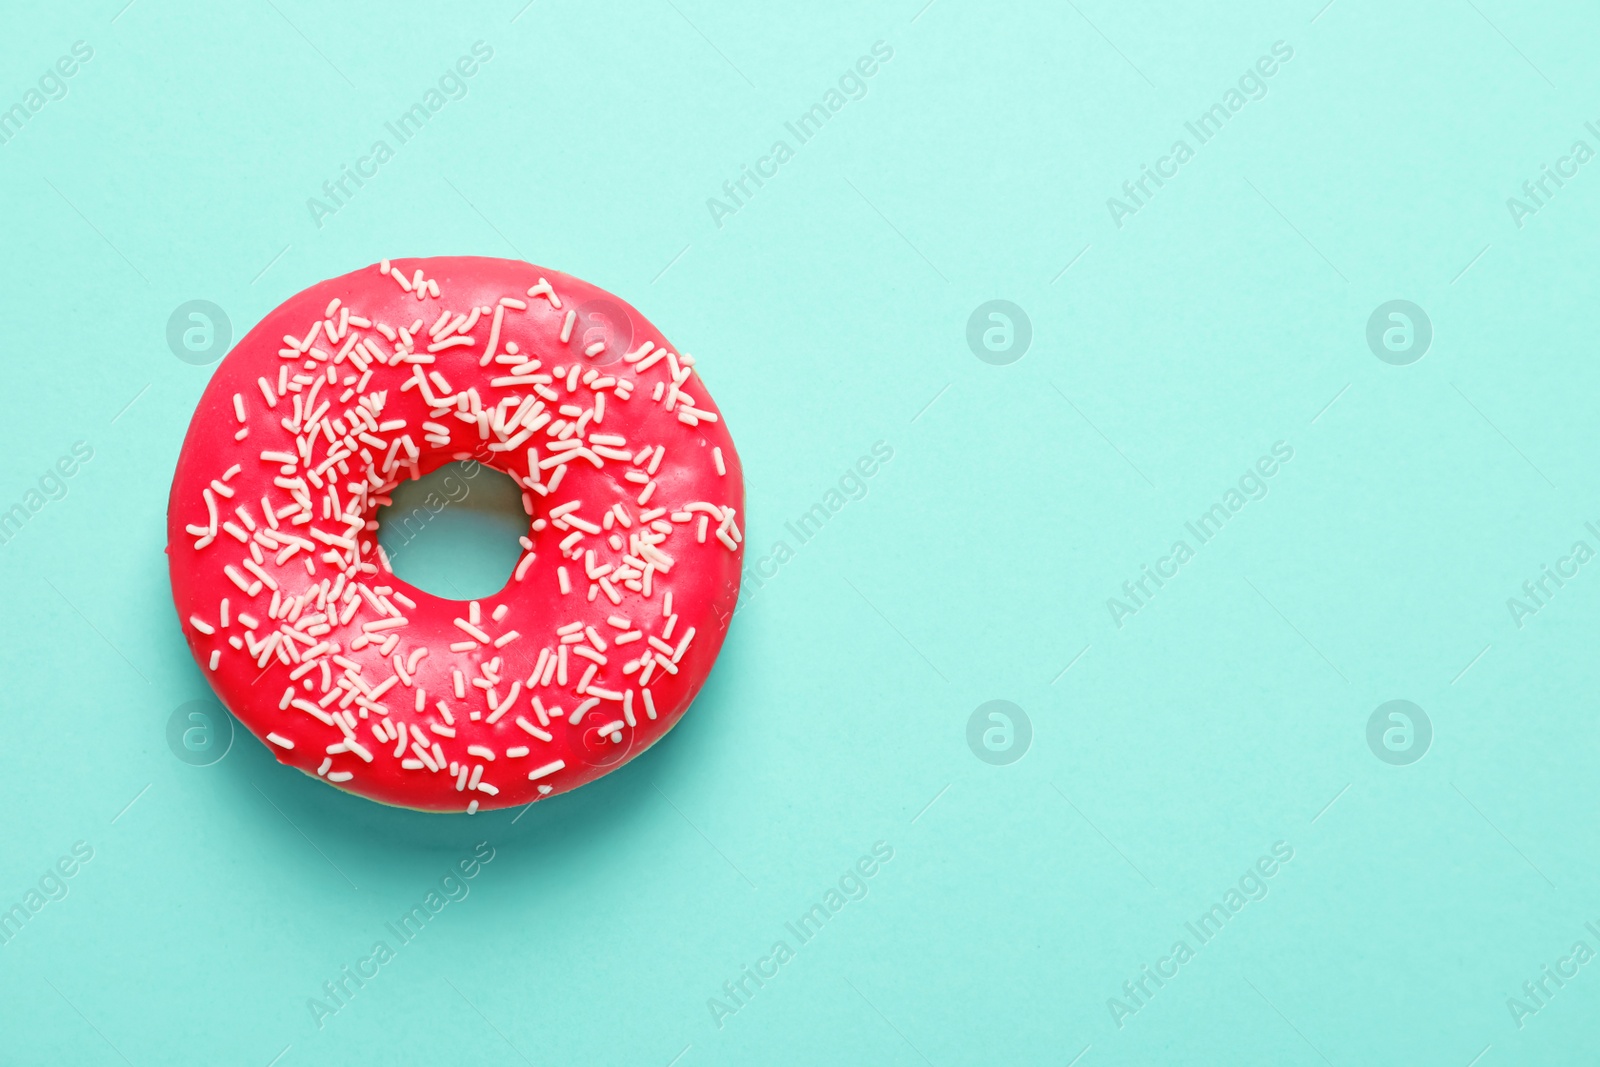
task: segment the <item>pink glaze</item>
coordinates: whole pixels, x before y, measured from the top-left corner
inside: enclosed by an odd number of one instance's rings
[[[282,762],[379,802],[432,811],[467,811],[520,805],[581,786],[643,752],[679,720],[713,668],[737,599],[742,551],[743,472],[728,431],[687,356],[675,354],[642,314],[589,283],[517,260],[441,256],[375,265],[310,287],[275,309],[223,359],[200,401],[183,446],[169,499],[169,559],[174,598],[189,646],[221,700]],[[474,605],[428,594],[391,574],[376,541],[376,512],[396,483],[466,457],[504,472],[525,488],[530,544],[506,588]],[[495,315],[485,311],[453,333],[449,324],[504,299],[527,304],[505,307],[487,366]],[[556,465],[563,439],[583,441],[578,457]],[[397,332],[421,320],[410,347]],[[561,593],[558,566],[566,569],[572,591]],[[436,341],[431,332],[444,311],[451,313]],[[561,642],[575,623],[582,640]]]

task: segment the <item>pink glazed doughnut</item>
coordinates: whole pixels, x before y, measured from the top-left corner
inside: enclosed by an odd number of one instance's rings
[[[743,473],[729,433],[687,354],[675,353],[642,314],[591,284],[517,260],[441,257],[381,263],[313,286],[277,307],[226,356],[203,394],[184,441],[169,499],[167,548],[175,605],[191,650],[223,704],[280,760],[339,788],[384,803],[427,811],[468,812],[524,804],[586,784],[646,750],[681,718],[714,666],[737,600],[742,552]],[[510,475],[522,488],[529,524],[513,579],[496,595],[468,603],[432,596],[395,577],[378,542],[376,512],[401,480],[422,477],[450,460],[473,460]]]

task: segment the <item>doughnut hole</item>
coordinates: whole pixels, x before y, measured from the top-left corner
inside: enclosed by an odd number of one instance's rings
[[[391,504],[378,510],[378,539],[397,577],[426,592],[445,599],[464,601],[492,597],[508,584],[523,550],[518,538],[528,534],[530,521],[522,506],[522,490],[504,473],[471,461],[447,463],[421,478],[403,482],[390,493]]]

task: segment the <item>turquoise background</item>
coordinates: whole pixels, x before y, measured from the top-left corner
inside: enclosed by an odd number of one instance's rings
[[[1600,965],[1590,962],[1520,1024],[1506,1001],[1600,927],[1596,698],[1600,565],[1590,562],[1519,626],[1507,602],[1600,526],[1593,289],[1600,165],[1591,161],[1519,226],[1505,202],[1600,124],[1592,6],[1503,0],[1177,4],[920,2],[352,3],[8,3],[0,53],[0,108],[17,101],[78,40],[94,55],[1,149],[4,509],[79,440],[95,453],[1,550],[1,910],[21,901],[78,841],[94,854],[0,951],[0,1062],[11,1064],[1080,1064],[1566,1064],[1593,1057]],[[302,286],[390,255],[518,256],[592,280],[634,303],[699,362],[746,463],[750,564],[786,545],[741,610],[704,696],[664,743],[603,781],[529,811],[443,819],[378,808],[282,769],[242,730],[208,767],[177,759],[167,722],[208,687],[181,642],[162,555],[166,494],[184,427],[210,372],[168,348],[167,319],[190,299],[219,304],[235,338]],[[1139,610],[1116,625],[1107,604],[1280,440],[1294,458]],[[320,228],[306,205],[479,40],[494,56]],[[320,1029],[308,1005],[483,840],[495,858]],[[1111,1004],[1277,842],[1294,851],[1253,901],[1120,1024]],[[1368,316],[1395,298],[1423,308],[1434,337],[1420,361],[1392,366],[1367,346]],[[1395,698],[1421,706],[1433,730],[1422,758],[1394,766],[1368,746],[1368,717]],[[987,700],[1014,701],[1032,726],[1024,757],[996,766],[968,746],[968,718]],[[1027,352],[998,366],[968,347],[968,318],[989,299],[1014,301],[1032,326]],[[1280,40],[1294,55],[1206,145],[1184,130]],[[803,146],[785,130],[880,40],[894,56]],[[894,456],[804,545],[787,529],[880,440]],[[804,945],[786,929],[880,841],[894,856]],[[1183,137],[1195,155],[1119,228],[1106,202]],[[734,213],[715,220],[707,202],[783,137],[794,155]],[[783,939],[793,955],[731,1016],[707,1004]],[[430,566],[448,571],[450,539],[488,528],[465,510],[440,522]]]

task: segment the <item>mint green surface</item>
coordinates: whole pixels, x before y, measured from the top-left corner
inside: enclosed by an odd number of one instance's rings
[[[0,715],[0,921],[0,1037],[0,1064],[930,1064],[1532,1065],[1590,1062],[1600,1001],[1596,687],[1600,605],[1594,285],[1600,202],[1600,89],[1592,54],[1600,16],[1581,3],[975,3],[970,0],[740,4],[701,1],[436,3],[9,3],[0,73],[0,193],[5,209],[1,512],[19,503],[27,520],[0,548],[5,686]],[[210,694],[178,631],[163,557],[165,498],[185,426],[214,364],[168,347],[168,316],[191,299],[222,307],[235,339],[301,287],[389,255],[521,256],[621,294],[697,359],[746,463],[750,588],[705,694],[665,742],[603,781],[528,811],[437,818],[375,807],[279,767],[242,728],[216,763],[185,763],[183,706]],[[1392,299],[1421,307],[1433,336],[1420,361],[1381,360],[1367,342],[1368,316]],[[388,128],[478,43],[491,51],[403,144]],[[1422,708],[1432,736],[1385,719],[1369,747],[1368,717],[1391,699]],[[376,174],[317,211],[307,201],[358,164]],[[1032,725],[1024,756],[1020,721],[968,720],[989,700],[1012,701]],[[1032,341],[1017,361],[1018,316],[968,318],[994,298],[1022,308]],[[1203,142],[1187,126],[1220,101],[1227,120]],[[1227,522],[1204,542],[1186,527],[1219,503]],[[829,117],[803,141],[787,128],[818,103]],[[428,917],[407,942],[391,926],[418,905]],[[816,504],[827,520],[803,540],[792,528]],[[424,565],[467,573],[438,545]],[[1216,904],[1220,933],[1189,929]]]

